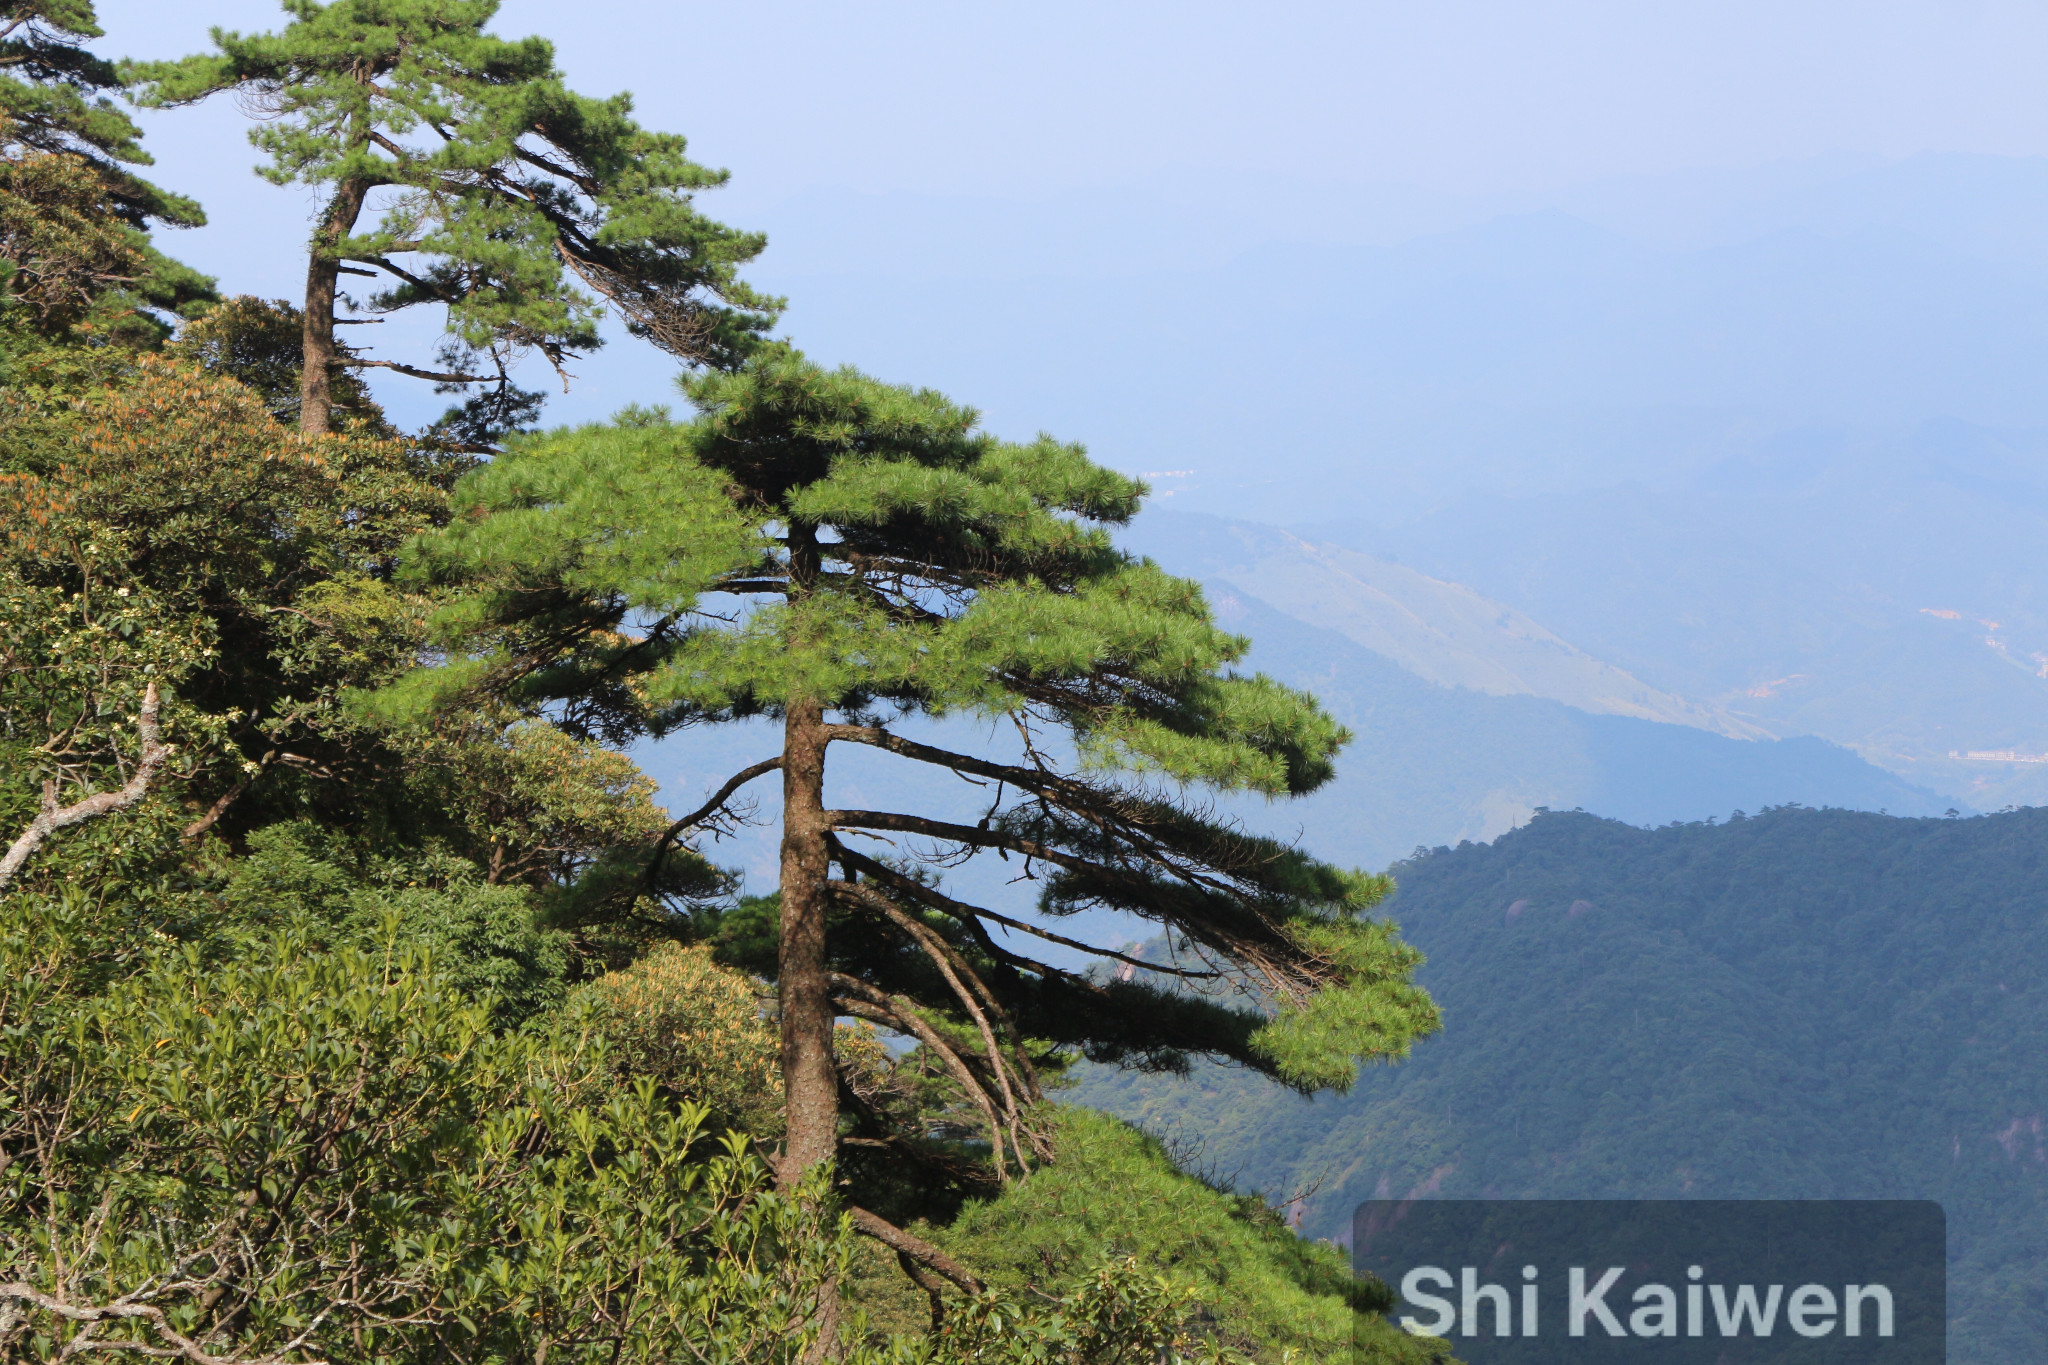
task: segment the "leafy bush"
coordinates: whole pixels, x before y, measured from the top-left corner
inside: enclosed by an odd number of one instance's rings
[[[661,944],[629,968],[601,977],[593,986],[607,1033],[624,1070],[707,1105],[713,1112],[759,1135],[779,1125],[776,1107],[781,1088],[777,1034],[773,1022],[763,1017],[756,985],[744,975],[714,962],[710,947]]]
[[[428,954],[389,937],[381,948],[316,951],[300,930],[216,968],[189,947],[166,946],[98,995],[85,992],[78,947],[94,930],[83,897],[60,903],[7,900],[0,945],[0,1357],[51,1360],[84,1344],[245,1361],[299,1352],[340,1361],[630,1360],[781,1361],[799,1359],[815,1336],[818,1289],[843,1273],[851,1231],[819,1214],[819,1188],[779,1196],[741,1140],[707,1144],[703,1106],[665,1104],[650,1084],[607,1094],[606,1054],[588,1007],[573,1004],[546,1030],[493,1032],[488,1009],[452,987]]]
[[[1147,1280],[1148,1321],[1171,1320],[1186,1351],[1229,1348],[1263,1361],[1349,1357],[1394,1363],[1434,1360],[1433,1347],[1394,1328],[1379,1312],[1389,1304],[1383,1285],[1355,1280],[1340,1249],[1299,1239],[1263,1201],[1224,1193],[1179,1170],[1158,1142],[1119,1120],[1087,1110],[1058,1107],[1051,1121],[1059,1157],[993,1200],[970,1202],[950,1226],[925,1231],[932,1241],[983,1275],[1000,1295],[1039,1302],[1058,1299],[1077,1320],[1094,1321],[1104,1309],[1108,1268],[1122,1263]],[[857,1264],[854,1297],[900,1330],[917,1306],[876,1263]],[[991,1321],[1000,1311],[963,1299],[947,1316],[978,1312]],[[949,1327],[947,1339],[966,1340],[982,1328]],[[1118,1295],[1138,1294],[1137,1282],[1125,1279]]]

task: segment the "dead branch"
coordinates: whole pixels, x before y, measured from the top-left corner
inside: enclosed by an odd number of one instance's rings
[[[998,1177],[1004,1184],[1008,1182],[1005,1131],[992,1097],[957,1052],[919,1015],[910,1001],[891,995],[858,979],[837,972],[829,974],[836,1006],[847,1013],[914,1036],[938,1056],[980,1110],[988,1127]],[[1014,1156],[1021,1173],[1027,1170],[1020,1149]]]
[[[756,763],[729,778],[711,798],[697,810],[673,823],[664,833],[658,843],[649,864],[648,876],[652,878],[656,874],[678,837],[701,824],[723,808],[725,804],[740,787],[757,778],[782,767],[784,759],[779,755]]]
[[[1044,1098],[1015,1025],[971,965],[941,936],[870,885],[838,880],[827,884],[835,895],[881,913],[920,948],[937,968],[977,1028],[989,1066],[1000,1086],[1003,1115],[1014,1151],[1019,1158],[1020,1178],[1029,1174],[1022,1160],[1025,1134],[1029,1136],[1032,1149],[1042,1160],[1051,1157],[1051,1145],[1040,1132],[1024,1122],[1021,1105],[1011,1083],[1011,1069],[988,1018],[995,1013],[1009,1036],[1020,1071],[1019,1082],[1030,1102]],[[972,992],[962,981],[972,982]]]
[[[151,1347],[141,1343],[94,1340],[85,1345],[82,1350],[132,1351],[146,1356],[185,1360],[194,1365],[283,1365],[287,1358],[302,1349],[328,1315],[321,1312],[299,1336],[265,1356],[216,1356],[172,1327],[164,1310],[153,1304],[123,1299],[104,1305],[75,1305],[43,1293],[23,1282],[0,1283],[0,1299],[24,1302],[62,1319],[88,1326],[126,1320],[146,1320],[155,1333],[171,1344],[167,1347]],[[328,1365],[324,1359],[304,1358],[294,1365]],[[65,1357],[77,1353],[67,1346]]]
[[[0,889],[4,889],[26,861],[54,831],[133,806],[142,798],[172,750],[160,742],[158,687],[153,681],[146,688],[136,727],[141,746],[139,760],[124,784],[116,790],[91,794],[67,807],[58,807],[55,780],[44,780],[41,811],[0,859]]]

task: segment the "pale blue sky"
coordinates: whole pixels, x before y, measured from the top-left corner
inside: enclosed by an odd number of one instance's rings
[[[704,202],[716,216],[771,236],[751,279],[791,297],[787,331],[819,358],[950,391],[1013,436],[1047,427],[1131,471],[1199,468],[1199,478],[1161,484],[1190,502],[1265,517],[1305,471],[1354,470],[1327,490],[1333,506],[1420,506],[1455,489],[1630,476],[1682,446],[1720,458],[1721,437],[1649,438],[1610,411],[1683,410],[1688,428],[1949,417],[2006,424],[2048,422],[2036,375],[2048,354],[2034,277],[2048,253],[2048,5],[1997,0],[1658,0],[1445,0],[1439,3],[646,4],[509,0],[496,28],[553,38],[572,86],[594,94],[630,88],[647,124],[680,132],[735,179]],[[161,181],[203,200],[213,224],[165,243],[235,292],[296,296],[314,193],[257,180],[242,114],[223,100],[147,118]],[[108,53],[162,57],[203,48],[208,24],[258,31],[282,22],[271,0],[100,0]],[[583,420],[671,395],[668,359],[625,340],[576,365],[575,389],[550,401],[548,421]],[[373,329],[380,350],[425,355],[439,319],[419,313]],[[415,382],[380,375],[375,386],[402,421],[426,420],[444,404]]]
[[[1145,2],[667,4],[510,0],[496,23],[502,33],[540,32],[555,41],[574,85],[589,91],[633,90],[648,121],[689,133],[703,153],[771,196],[818,184],[943,193],[1018,194],[1143,177],[1162,168],[1209,168],[1222,183],[1247,170],[1316,179],[1405,182],[1456,192],[1543,189],[1613,174],[1749,163],[1845,150],[1896,156],[1931,150],[2026,154],[2048,151],[2048,5],[2001,0],[1450,0],[1438,3]],[[166,55],[200,46],[208,23],[253,30],[276,23],[276,6],[257,0],[102,0],[108,47],[132,55]]]

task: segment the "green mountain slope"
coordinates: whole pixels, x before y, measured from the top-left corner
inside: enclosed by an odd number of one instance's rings
[[[1950,1212],[1952,1360],[1971,1362],[2040,1360],[2048,1332],[2048,924],[2048,809],[1953,821],[1786,808],[1731,822],[1639,829],[1581,814],[1548,814],[1493,844],[1440,849],[1395,868],[1402,885],[1390,910],[1431,958],[1422,978],[1443,1005],[1447,1029],[1402,1066],[1369,1076],[1350,1094],[1303,1102],[1236,1072],[1207,1071],[1185,1080],[1091,1070],[1078,1097],[1139,1121],[1212,1174],[1280,1195],[1314,1189],[1301,1206],[1305,1234],[1340,1238],[1358,1200],[1385,1196],[1935,1198]]]

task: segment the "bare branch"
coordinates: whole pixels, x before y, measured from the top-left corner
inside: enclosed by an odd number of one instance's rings
[[[648,874],[650,878],[656,873],[677,839],[685,832],[697,827],[723,808],[725,804],[740,787],[757,778],[782,767],[784,759],[779,755],[751,765],[727,780],[708,802],[694,812],[674,822],[662,836],[650,861]]]
[[[998,1178],[1007,1183],[1004,1129],[994,1101],[957,1052],[916,1012],[916,1007],[907,999],[889,994],[857,978],[834,972],[829,975],[837,1006],[849,1013],[913,1035],[939,1057],[981,1111],[988,1125]],[[1015,1155],[1020,1171],[1027,1171],[1020,1151]]]
[[[280,753],[275,747],[266,752],[257,764],[258,772],[240,780],[214,802],[204,815],[181,830],[181,839],[187,841],[197,838],[211,828],[246,791],[255,779]]]
[[[386,368],[408,376],[440,382],[465,384],[490,382],[490,375],[457,374],[424,370],[397,362],[352,357],[341,360],[340,364],[349,367]]]
[[[900,1267],[908,1278],[926,1293],[929,1302],[931,1317],[931,1330],[937,1333],[944,1325],[944,1313],[943,1286],[914,1258],[904,1251],[898,1251],[897,1256]]]
[[[92,794],[71,805],[61,808],[57,805],[55,780],[44,781],[41,811],[0,859],[0,889],[4,889],[21,867],[54,831],[103,815],[128,808],[140,801],[172,750],[160,742],[158,687],[153,681],[146,688],[136,727],[141,746],[139,760],[123,786],[113,791]]]
[[[301,1335],[270,1354],[259,1357],[214,1355],[172,1327],[165,1312],[154,1304],[118,1300],[106,1305],[77,1306],[43,1293],[23,1282],[0,1283],[0,1300],[13,1299],[69,1321],[88,1325],[123,1320],[145,1320],[157,1334],[170,1343],[169,1349],[109,1341],[94,1341],[86,1350],[129,1350],[159,1358],[182,1359],[194,1365],[281,1365],[301,1348],[327,1314],[321,1313]],[[326,1360],[304,1357],[296,1365],[327,1365]]]
[[[991,999],[985,985],[942,937],[903,911],[900,906],[872,886],[841,880],[826,884],[839,897],[877,910],[915,943],[935,965],[975,1025],[983,1040],[984,1052],[1000,1086],[1005,1113],[1014,1120],[1018,1102],[1010,1084],[1009,1071],[986,1014],[960,978],[964,975],[973,980],[979,995]]]
[[[857,1230],[936,1272],[969,1294],[979,1294],[986,1288],[980,1280],[937,1248],[858,1206],[849,1206],[848,1210]]]

